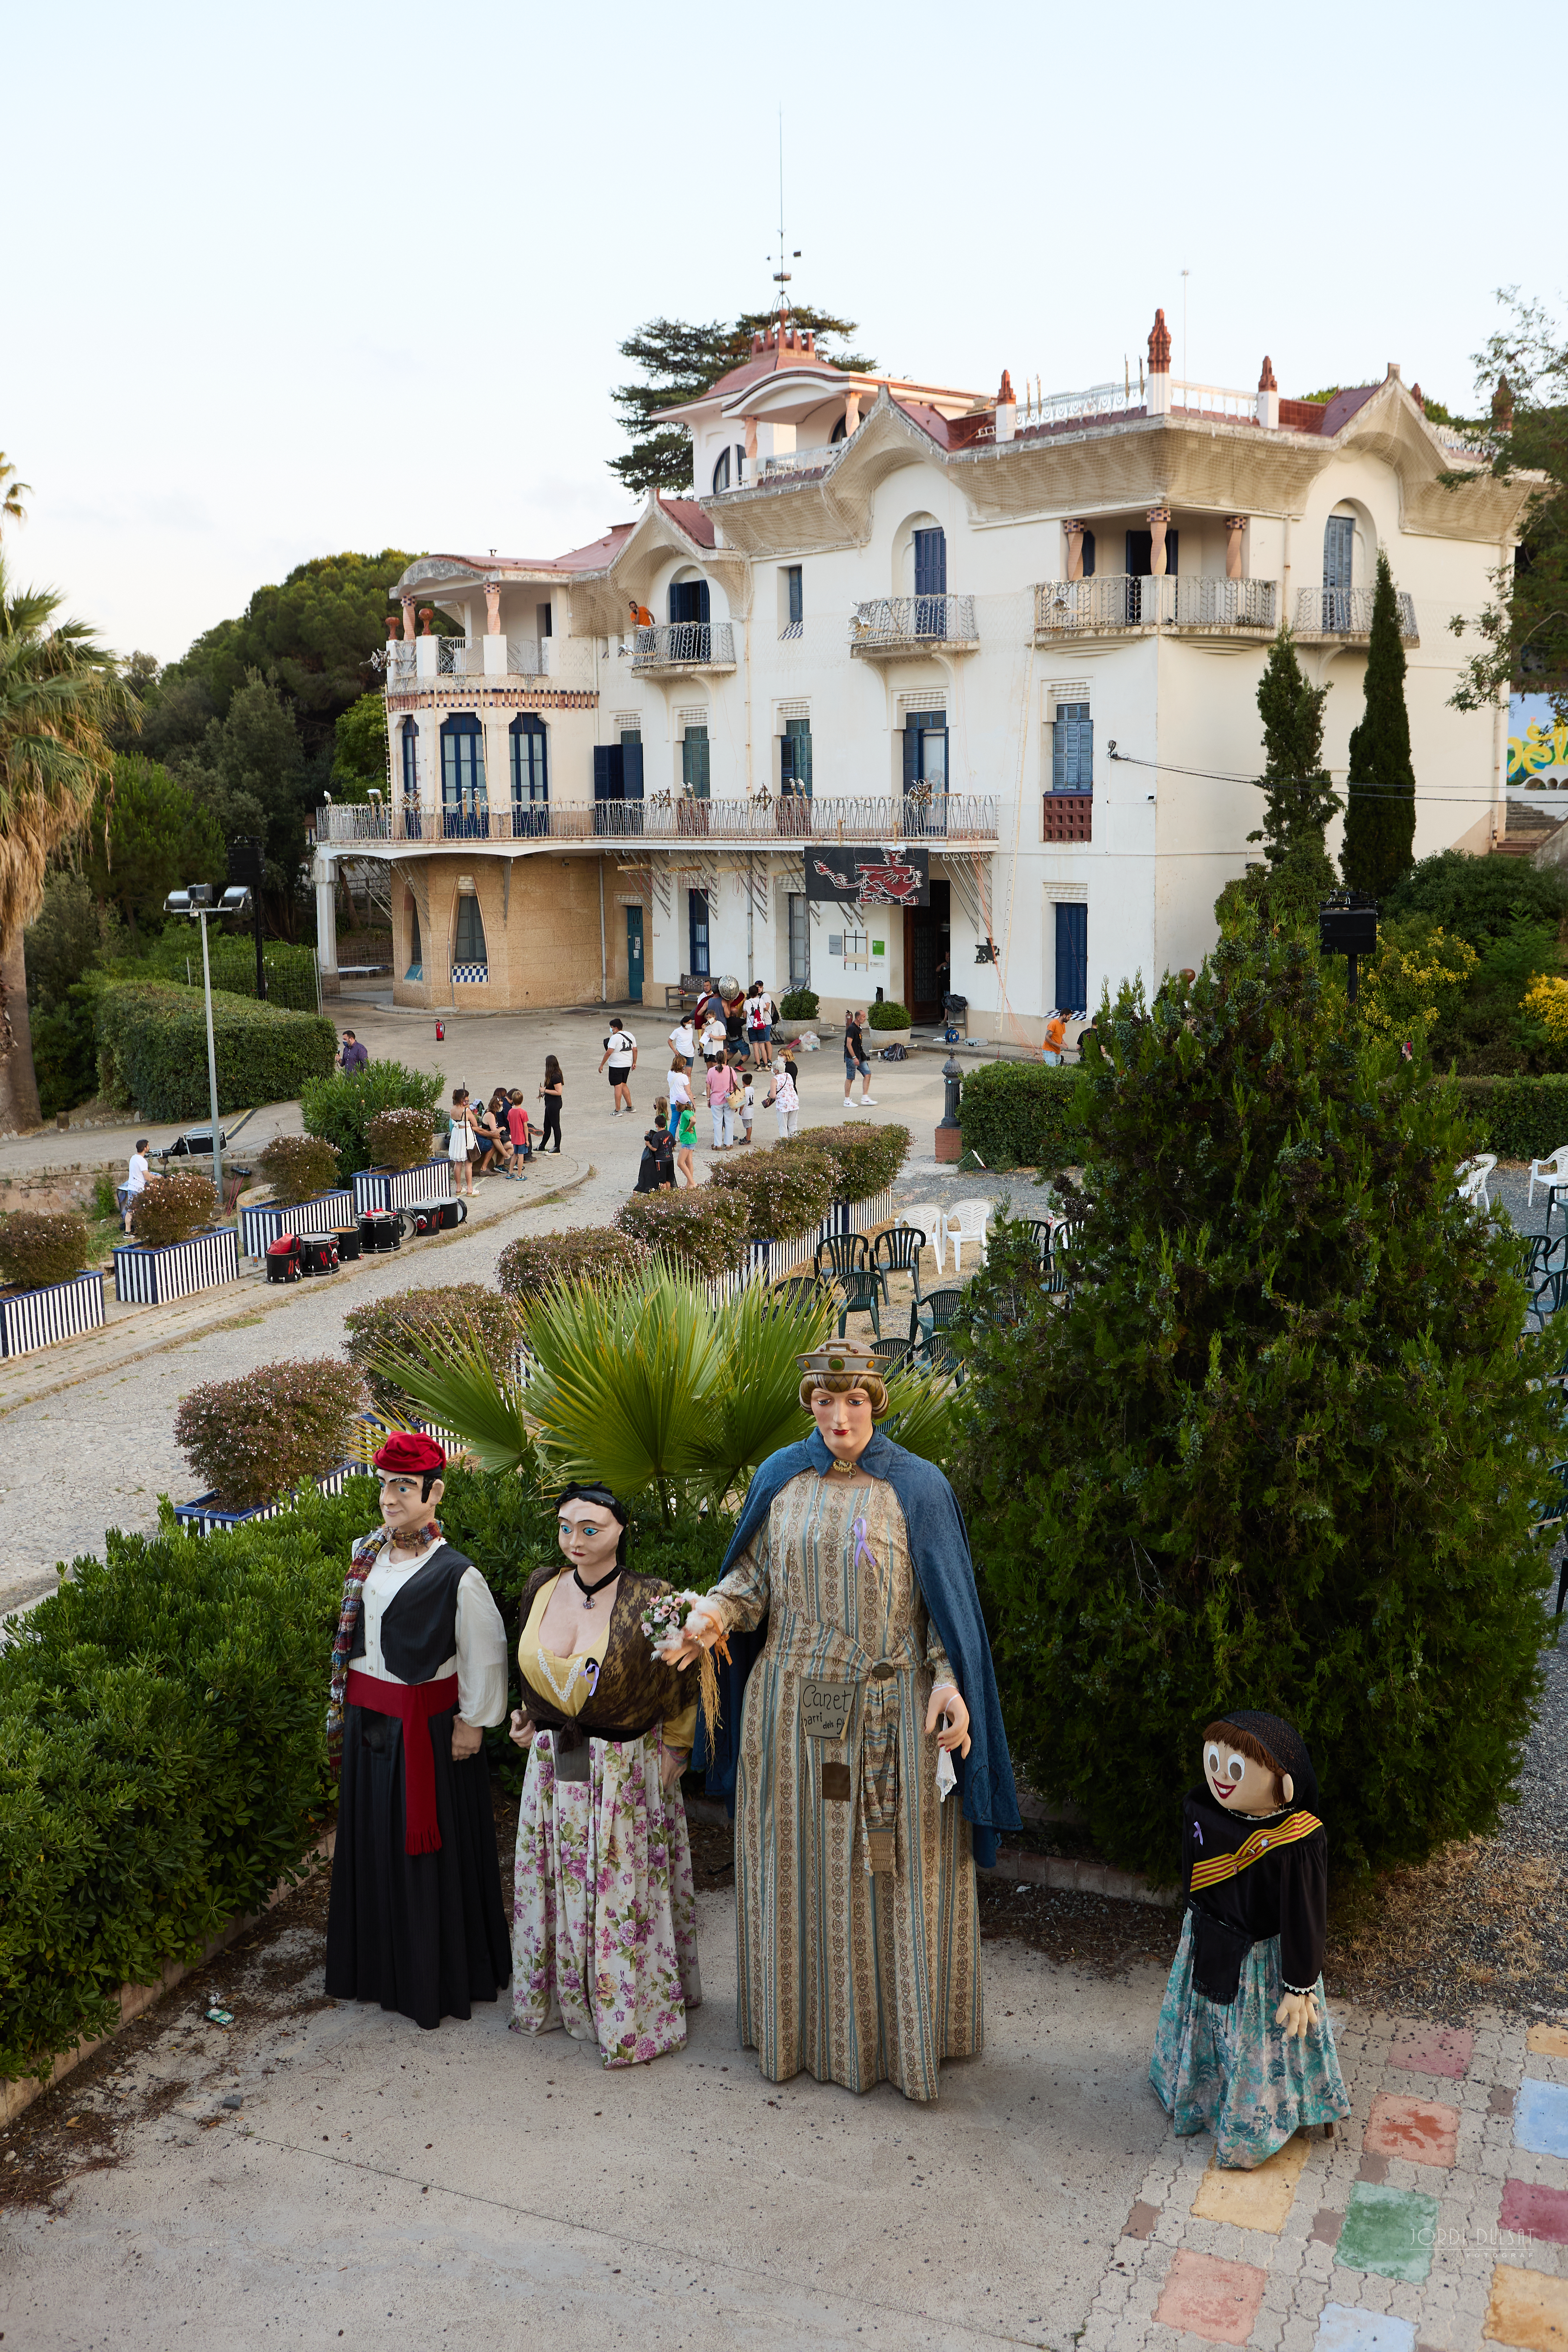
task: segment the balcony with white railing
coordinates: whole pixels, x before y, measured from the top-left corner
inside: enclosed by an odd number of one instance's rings
[[[809,475],[817,478],[834,469],[850,446],[847,437],[836,443],[802,447],[757,459],[749,470],[744,487],[765,488],[785,483],[794,478]]]
[[[850,649],[852,656],[877,660],[916,658],[933,653],[958,654],[979,649],[973,594],[928,594],[863,601],[855,604],[850,622]]]
[[[1371,590],[1306,588],[1298,591],[1294,634],[1300,639],[1366,640],[1370,635],[1374,593]],[[1396,591],[1400,635],[1405,644],[1419,645],[1413,598],[1407,592]]]
[[[679,851],[696,843],[762,850],[804,842],[884,845],[912,841],[981,845],[998,839],[998,803],[995,795],[920,793],[909,795],[760,795],[748,800],[715,800],[665,793],[641,800],[604,801],[573,805],[514,802],[491,805],[481,798],[436,809],[404,803],[331,803],[317,812],[315,838],[321,846],[463,847],[475,844],[617,842]]]
[[[449,635],[430,635],[392,641],[386,648],[385,677],[388,690],[401,693],[425,684],[465,678],[534,678],[557,673],[558,665],[552,638]]]
[[[654,677],[683,673],[723,673],[735,669],[733,630],[731,622],[670,624],[639,627],[636,630],[632,666],[634,673]]]
[[[1278,589],[1275,581],[1164,574],[1161,576],[1107,573],[1075,582],[1043,583],[1036,588],[1036,642],[1159,630],[1198,635],[1273,635],[1278,625]]]

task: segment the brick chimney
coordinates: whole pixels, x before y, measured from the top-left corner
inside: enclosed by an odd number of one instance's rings
[[[1494,428],[1505,433],[1512,432],[1514,418],[1514,399],[1507,375],[1504,372],[1500,376],[1492,396],[1490,413]]]
[[[1163,308],[1158,308],[1148,340],[1148,378],[1146,391],[1146,409],[1150,415],[1170,414],[1170,364],[1173,339],[1165,321]]]
[[[1259,425],[1271,429],[1278,428],[1279,421],[1279,394],[1270,358],[1267,353],[1262,361],[1257,395],[1256,418]]]
[[[994,425],[994,439],[997,444],[1010,441],[1015,437],[1016,405],[1009,371],[1004,369],[995,404]]]

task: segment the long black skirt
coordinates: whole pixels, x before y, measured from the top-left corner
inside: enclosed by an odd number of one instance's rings
[[[325,1990],[334,1998],[378,2003],[433,2030],[444,2015],[468,2020],[474,2001],[494,2002],[510,1973],[510,1939],[502,1900],[488,1768],[482,1753],[455,1763],[450,1751],[455,1709],[431,1718],[439,1851],[412,1855],[405,1853],[405,1766],[401,1719],[352,1705],[345,1709],[338,1823],[327,1930]]]

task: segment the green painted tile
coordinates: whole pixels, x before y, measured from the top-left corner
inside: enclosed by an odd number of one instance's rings
[[[1336,2261],[1345,2267],[1378,2274],[1409,2284],[1424,2284],[1430,2271],[1439,2204],[1432,2195],[1359,2180],[1352,2186],[1344,2222],[1337,2243]]]

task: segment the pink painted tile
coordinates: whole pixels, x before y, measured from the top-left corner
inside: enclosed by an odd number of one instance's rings
[[[1157,2322],[1219,2344],[1245,2346],[1257,2322],[1266,2284],[1266,2273],[1259,2268],[1184,2249],[1174,2254],[1154,2315]]]
[[[1474,2035],[1470,2029],[1415,2028],[1395,2039],[1385,2063],[1395,2069],[1458,2080],[1467,2074],[1473,2053]]]
[[[1568,2244],[1568,2191],[1510,2179],[1505,2181],[1499,2223],[1500,2230],[1560,2244]]]
[[[1374,2097],[1363,2141],[1365,2152],[1436,2167],[1450,2167],[1456,2162],[1458,2110],[1446,2105],[1382,2092]]]

